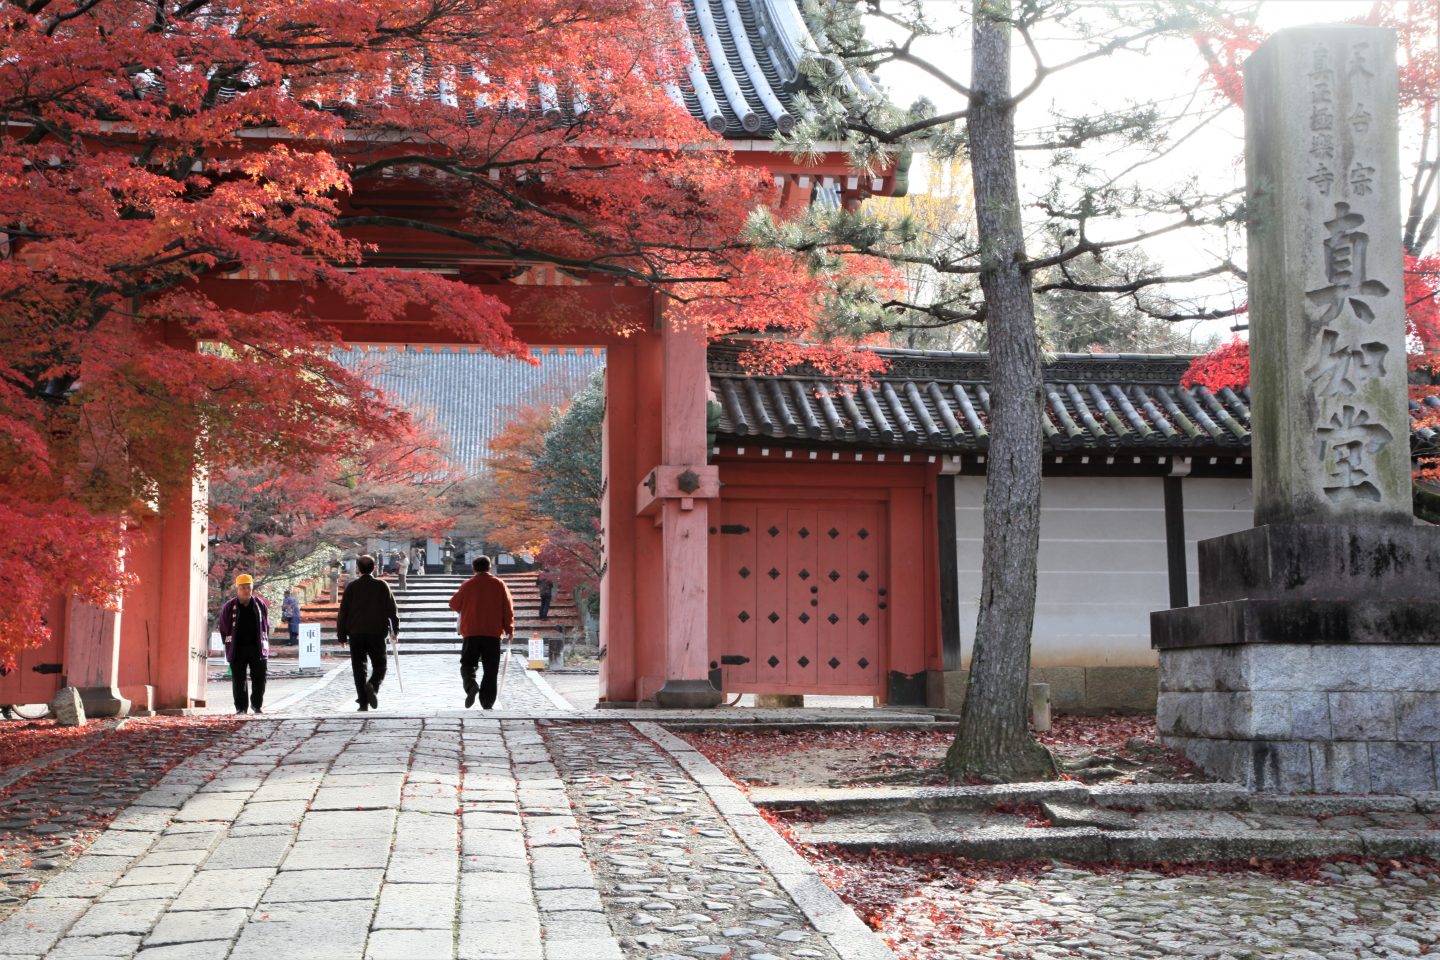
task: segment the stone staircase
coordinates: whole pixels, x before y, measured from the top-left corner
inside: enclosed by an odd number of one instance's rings
[[[460,639],[455,632],[456,616],[448,607],[448,601],[467,576],[459,574],[431,574],[408,576],[408,589],[401,591],[393,575],[384,577],[396,594],[401,626],[401,644],[449,645],[458,650]],[[540,620],[538,592],[535,573],[502,574],[516,602],[516,643],[522,643],[532,637],[555,639],[579,629],[581,624],[579,614],[570,597],[556,593],[546,620]],[[322,644],[336,643],[334,624],[339,604],[323,600],[306,604],[302,608],[302,622],[320,623]]]

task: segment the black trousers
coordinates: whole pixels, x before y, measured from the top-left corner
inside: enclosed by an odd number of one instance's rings
[[[542,619],[547,619],[552,599],[550,595],[541,594],[539,598],[539,617]]]
[[[492,709],[497,696],[497,677],[501,654],[501,641],[499,637],[471,636],[464,638],[461,656],[460,671],[465,690],[467,694],[478,690],[480,703],[483,709]],[[476,682],[476,665],[483,666],[483,674],[480,683]]]
[[[367,703],[366,683],[367,659],[370,673],[369,684],[377,693],[386,674],[387,664],[385,645],[387,634],[363,634],[349,636],[350,653],[354,682],[357,695],[357,703]]]
[[[267,660],[261,656],[258,646],[241,650],[238,646],[232,652],[232,659],[230,664],[232,675],[232,690],[236,712],[244,712],[248,707],[258,712],[262,708],[267,674]],[[249,684],[247,689],[247,670]]]

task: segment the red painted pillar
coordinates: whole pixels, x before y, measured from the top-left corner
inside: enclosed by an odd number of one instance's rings
[[[157,589],[158,655],[152,670],[156,709],[174,711],[205,704],[206,690],[208,559],[207,526],[208,483],[203,474],[197,474],[190,483],[161,494],[160,573]]]
[[[188,483],[162,491],[158,511],[145,519],[133,539],[128,565],[139,581],[126,595],[121,634],[123,639],[119,669],[122,692],[141,708],[148,705],[156,711],[182,711],[206,704],[208,559],[207,516],[208,486],[202,474]]]
[[[635,574],[636,552],[635,489],[637,379],[636,350],[632,341],[607,347],[605,381],[606,398],[602,434],[602,459],[605,495],[602,499],[602,537],[604,572],[600,582],[601,622],[600,700],[628,702],[639,699],[636,689],[636,605]]]
[[[674,328],[667,324],[662,331],[663,362],[662,437],[661,465],[650,475],[653,497],[649,507],[657,509],[661,528],[664,571],[665,683],[654,695],[658,706],[688,708],[718,706],[722,697],[708,679],[708,531],[711,499],[718,495],[718,470],[707,464],[706,435],[706,411],[709,389],[705,336],[698,330]]]

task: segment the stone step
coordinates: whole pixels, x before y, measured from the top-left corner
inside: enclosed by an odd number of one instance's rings
[[[1374,857],[1433,856],[1440,851],[1440,796],[1256,795],[1235,784],[1125,784],[1091,785],[1055,782],[988,786],[816,789],[753,787],[749,796],[754,805],[778,811],[804,809],[823,813],[821,820],[789,823],[798,841],[860,850],[876,848],[952,855],[985,860],[1150,861],[1196,862],[1225,860],[1319,858],[1347,855]]]
[[[1325,832],[1313,830],[1249,830],[1224,833],[1205,829],[1107,831],[1092,827],[1016,829],[1020,824],[958,831],[913,830],[896,833],[843,833],[815,831],[800,823],[790,826],[799,842],[828,845],[858,851],[889,850],[919,853],[943,853],[964,858],[995,861],[1058,860],[1076,863],[1111,862],[1142,863],[1156,862],[1195,863],[1221,861],[1284,860],[1354,856],[1380,858],[1433,857],[1440,853],[1440,833],[1429,831],[1383,830]]]

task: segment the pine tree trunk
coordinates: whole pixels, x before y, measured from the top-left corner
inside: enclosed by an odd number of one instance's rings
[[[956,740],[944,763],[951,778],[973,777],[991,781],[1012,781],[1054,776],[1051,755],[1030,735],[1027,716],[1030,651],[1036,587],[1042,445],[1039,348],[1029,276],[1024,270],[1023,234],[1015,163],[1013,106],[1010,101],[1010,0],[977,0],[974,15],[972,93],[967,122],[979,242],[983,257],[980,281],[987,309],[991,385],[990,442],[987,460],[981,595],[969,687]]]

